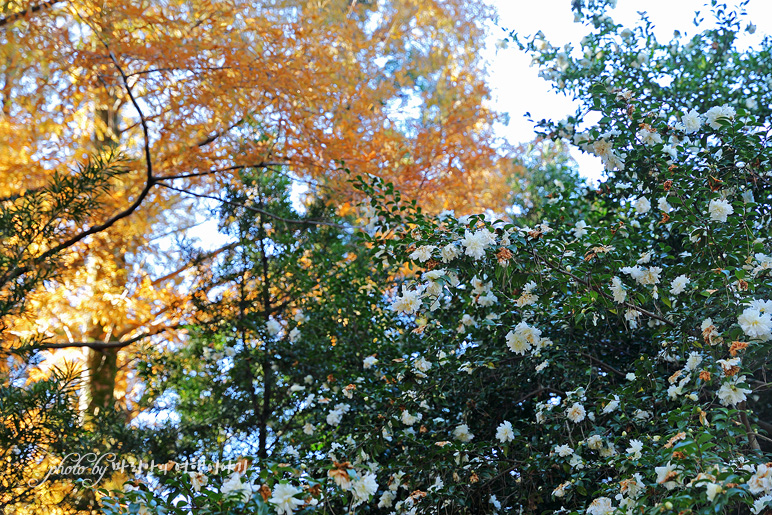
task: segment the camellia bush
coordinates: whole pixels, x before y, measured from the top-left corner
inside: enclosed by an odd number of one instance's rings
[[[354,342],[362,360],[353,370],[320,364],[334,371],[321,385],[305,387],[303,424],[278,435],[270,458],[237,470],[212,474],[206,485],[187,472],[170,473],[166,488],[132,490],[110,504],[115,512],[159,511],[194,507],[220,513],[358,512],[363,513],[562,513],[613,514],[761,513],[772,508],[771,403],[766,373],[772,335],[772,247],[769,240],[772,211],[772,150],[769,145],[771,72],[768,39],[748,50],[738,50],[737,37],[755,29],[737,11],[712,3],[715,26],[692,37],[658,44],[646,19],[632,30],[613,23],[609,2],[573,2],[577,20],[591,30],[580,48],[554,48],[540,36],[516,39],[558,89],[581,101],[578,112],[564,121],[539,123],[543,146],[570,144],[601,159],[607,176],[599,185],[587,186],[570,171],[557,170],[536,211],[489,216],[426,215],[377,179],[360,178],[359,187],[367,197],[364,239],[372,251],[372,265],[377,272],[403,265],[395,284],[383,293],[392,315],[378,339]]]

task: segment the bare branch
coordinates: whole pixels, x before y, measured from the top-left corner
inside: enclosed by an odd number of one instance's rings
[[[163,282],[176,276],[195,265],[196,262],[211,259],[223,252],[234,248],[237,244],[235,242],[201,256],[193,262],[187,264],[182,267],[152,281],[150,285],[156,286]]]
[[[171,186],[162,182],[157,182],[158,185],[176,191],[199,198],[214,200],[226,204],[242,208],[265,215],[282,222],[299,225],[321,225],[334,227],[343,229],[358,228],[357,226],[350,225],[344,225],[331,222],[311,220],[304,220],[288,219],[259,208],[233,202],[214,196],[196,193],[183,189]]]
[[[37,350],[43,350],[69,348],[80,347],[87,347],[95,350],[99,350],[119,348],[123,348],[143,339],[153,336],[174,327],[166,327],[161,330],[150,333],[143,333],[127,340],[123,341],[95,342],[74,342],[52,343],[42,344],[34,348]]]
[[[157,181],[182,179],[189,178],[198,177],[220,173],[245,169],[250,168],[265,168],[273,166],[286,166],[290,163],[276,162],[261,162],[256,164],[236,165],[229,167],[202,172],[189,173],[172,176],[163,176],[155,178]]]

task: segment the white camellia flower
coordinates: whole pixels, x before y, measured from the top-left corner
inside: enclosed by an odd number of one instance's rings
[[[772,314],[768,313],[762,313],[761,310],[753,307],[747,307],[738,318],[738,323],[746,335],[752,338],[758,338],[764,340],[768,340],[772,331]]]
[[[422,418],[422,414],[419,413],[415,416],[410,414],[408,410],[402,411],[400,419],[406,425],[411,426]]]
[[[443,482],[440,476],[436,476],[434,484],[428,488],[429,493],[430,492],[437,491],[443,488],[444,486],[444,480]]]
[[[491,232],[486,229],[481,229],[472,234],[469,230],[465,230],[465,235],[461,242],[465,249],[465,254],[477,260],[485,256],[485,249],[495,240]]]
[[[612,413],[614,411],[618,408],[620,402],[619,400],[619,396],[615,394],[615,398],[606,404],[603,409],[603,413],[606,414]]]
[[[678,151],[676,147],[670,144],[665,144],[667,145],[663,145],[662,150],[665,153],[672,159],[667,162],[671,163],[672,160],[676,159],[678,155]]]
[[[541,331],[534,327],[530,326],[525,322],[520,322],[515,329],[508,332],[506,338],[507,345],[512,352],[522,355],[533,347],[538,347],[542,344]]]
[[[638,420],[644,421],[647,420],[653,416],[650,412],[643,410],[639,409],[634,413],[634,417]]]
[[[747,305],[751,308],[756,309],[762,314],[772,314],[772,300],[765,300],[757,299],[752,301]]]
[[[523,337],[518,333],[514,331],[509,331],[506,336],[506,342],[509,349],[513,352],[520,355],[524,355],[526,351],[530,350],[530,343]]]
[[[693,109],[686,114],[682,116],[681,121],[681,126],[679,126],[679,129],[683,130],[685,133],[690,134],[695,132],[699,130],[703,122],[703,120],[701,116],[696,109]]]
[[[431,362],[427,361],[422,355],[412,365],[420,372],[427,372],[432,366]]]
[[[563,445],[557,446],[555,447],[555,451],[559,456],[564,457],[571,455],[575,452],[574,451],[569,445],[565,444]]]
[[[565,411],[566,417],[570,420],[575,423],[579,423],[586,418],[586,413],[585,409],[580,403],[575,403]]]
[[[643,273],[639,281],[643,285],[651,285],[658,284],[660,280],[659,276],[662,271],[662,267],[649,267],[648,269],[644,269]]]
[[[497,303],[498,299],[492,291],[488,291],[486,294],[481,296],[477,298],[477,302],[480,306],[487,307],[491,306]]]
[[[460,255],[460,251],[457,245],[451,243],[443,247],[440,252],[443,263],[448,263],[456,258]]]
[[[369,500],[371,496],[375,494],[378,488],[378,485],[376,481],[376,475],[373,473],[369,473],[352,482],[352,486],[351,490],[354,497],[354,506],[357,506]]]
[[[652,130],[644,129],[638,130],[637,136],[641,141],[644,145],[651,146],[657,144],[662,143],[662,139],[660,135],[656,131]]]
[[[709,202],[708,210],[711,221],[726,222],[728,216],[734,213],[733,207],[727,200],[721,199],[714,199]]]
[[[647,264],[651,262],[651,260],[653,252],[652,251],[649,251],[642,253],[640,258],[636,261],[638,265]]]
[[[329,425],[336,426],[340,424],[342,417],[343,413],[338,410],[331,410],[326,417],[326,421]]]
[[[396,494],[390,490],[386,490],[381,496],[379,500],[378,507],[381,508],[389,508],[392,506],[393,502],[396,498]]]
[[[586,510],[587,515],[609,515],[615,512],[616,508],[612,504],[611,498],[606,497],[599,497],[592,501],[590,505]]]
[[[587,444],[588,448],[595,450],[600,450],[603,446],[603,441],[600,435],[595,434],[590,436],[587,440]]]
[[[252,484],[242,482],[241,475],[234,471],[223,483],[220,489],[220,493],[224,495],[237,494],[242,501],[243,502],[247,502],[252,496]]]
[[[513,430],[511,422],[507,421],[503,421],[497,428],[496,434],[496,438],[502,443],[513,441],[515,436]]]
[[[723,492],[723,489],[721,485],[711,482],[705,484],[707,492],[706,491],[708,500],[712,502],[717,494]]]
[[[302,499],[295,498],[295,495],[300,494],[302,490],[286,483],[279,483],[274,486],[271,497],[268,500],[269,503],[274,505],[276,510],[277,515],[291,515],[294,510],[305,503]]]
[[[573,231],[575,238],[580,238],[585,235],[586,235],[588,231],[586,229],[587,225],[585,221],[581,220],[576,223],[574,228]]]
[[[748,484],[750,492],[756,495],[763,493],[767,494],[772,493],[772,467],[766,464],[759,464],[754,473],[749,479],[747,484]]]
[[[313,435],[315,430],[315,429],[314,425],[310,423],[306,423],[303,427],[303,430],[304,434],[309,435]]]
[[[765,508],[769,507],[772,502],[772,495],[765,495],[754,501],[753,505],[752,510],[753,515],[759,515]]]
[[[698,352],[692,351],[688,356],[686,365],[684,369],[688,372],[695,370],[701,363],[703,358]]]
[[[591,144],[591,146],[587,149],[591,152],[602,159],[607,159],[613,155],[613,144],[608,140],[604,138],[600,138]]]
[[[198,472],[194,472],[190,474],[191,484],[196,492],[200,491],[201,487],[208,483],[208,478],[205,474]]]
[[[474,436],[469,430],[468,424],[461,424],[454,429],[453,434],[454,438],[462,442],[468,442],[472,440]]]
[[[672,211],[672,207],[667,201],[667,197],[661,197],[658,201],[658,209],[663,212],[665,213],[669,213]]]
[[[720,402],[723,406],[735,406],[747,399],[746,394],[751,393],[751,390],[739,387],[738,384],[745,381],[745,376],[738,377],[733,375],[731,379],[723,383],[717,394]]]
[[[566,490],[571,487],[571,483],[570,481],[566,481],[553,490],[552,495],[559,498],[564,497],[566,493]]]
[[[268,332],[271,336],[276,336],[281,332],[282,328],[282,324],[273,318],[270,318],[266,323],[266,328]]]
[[[642,456],[641,452],[643,447],[643,443],[639,440],[634,439],[629,441],[630,445],[626,450],[627,454],[631,455],[632,459],[639,460]]]
[[[650,211],[651,207],[650,201],[645,197],[639,197],[635,202],[633,206],[637,214],[644,214]]]
[[[677,486],[677,480],[681,470],[680,468],[668,462],[665,466],[655,467],[655,472],[657,476],[656,482],[666,488],[667,490],[671,490]]]
[[[662,267],[652,267],[648,268],[637,265],[633,267],[623,267],[621,271],[629,275],[641,285],[653,285],[658,284],[660,280],[659,275],[662,271]]]
[[[411,291],[408,290],[406,285],[402,285],[402,295],[397,297],[390,307],[394,312],[399,313],[413,314],[417,312],[421,305],[420,292],[415,290]]]
[[[524,285],[522,295],[516,300],[516,304],[518,307],[522,307],[534,304],[538,301],[538,296],[532,293],[537,286],[534,281],[530,281]]]
[[[706,120],[709,126],[714,129],[720,129],[719,119],[722,118],[733,120],[737,112],[730,106],[725,105],[723,106],[717,106],[710,109],[706,112]]]
[[[728,359],[721,359],[716,361],[721,367],[725,375],[729,376],[734,375],[741,363],[741,359],[738,357]]]
[[[378,363],[378,359],[374,356],[367,356],[363,361],[363,368],[366,369],[372,368],[374,366]]]
[[[410,254],[409,257],[412,260],[422,262],[422,263],[427,261],[432,258],[432,253],[437,247],[433,245],[425,245],[420,247],[419,247]]]
[[[623,285],[620,278],[616,276],[612,277],[611,290],[615,302],[620,303],[624,303],[627,295]]]
[[[670,293],[673,295],[678,295],[684,291],[685,291],[686,285],[690,282],[689,278],[685,275],[680,275],[672,281],[671,286]]]

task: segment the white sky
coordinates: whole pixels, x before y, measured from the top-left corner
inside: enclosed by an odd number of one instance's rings
[[[514,143],[532,141],[534,136],[533,126],[525,117],[525,112],[530,112],[534,120],[547,119],[559,120],[574,112],[574,106],[567,98],[552,91],[548,82],[538,77],[538,69],[530,67],[530,58],[513,45],[503,49],[496,49],[496,42],[506,33],[502,30],[493,26],[485,58],[490,61],[490,83],[493,90],[495,108],[510,115],[510,125],[498,129],[499,135]],[[573,14],[570,8],[571,0],[486,0],[499,12],[499,26],[528,36],[540,30],[555,47],[571,42],[577,47],[582,37],[591,30],[586,26],[573,22]],[[617,7],[608,13],[613,20],[626,26],[632,26],[640,19],[636,11],[646,11],[653,24],[656,37],[661,43],[670,40],[675,29],[690,36],[697,32],[692,22],[695,11],[700,10],[708,21],[711,17],[710,10],[704,7],[706,0],[618,0]],[[743,27],[750,21],[757,26],[756,35],[742,39],[749,45],[758,40],[765,34],[772,34],[772,0],[750,0]],[[599,160],[576,152],[574,156],[579,163],[582,176],[598,179],[603,167]]]

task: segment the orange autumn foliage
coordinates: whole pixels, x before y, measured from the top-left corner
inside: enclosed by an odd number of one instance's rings
[[[161,235],[179,233],[195,221],[195,200],[179,190],[214,196],[245,167],[271,167],[323,185],[341,205],[353,198],[347,172],[382,176],[429,210],[456,209],[461,213],[505,205],[509,177],[518,172],[512,163],[512,150],[495,142],[492,128],[498,116],[486,107],[488,92],[478,54],[491,13],[482,1],[448,0],[273,0],[269,1],[147,0],[9,2],[0,21],[1,93],[0,141],[7,142],[0,156],[0,198],[9,198],[48,183],[53,169],[65,170],[112,142],[131,155],[130,173],[115,180],[109,197],[88,223],[99,224],[146,194],[136,212],[73,246],[59,280],[32,299],[33,317],[11,322],[16,335],[42,334],[52,340],[82,342],[127,340],[178,325],[185,318],[187,299],[182,283],[188,263],[166,259]]]

